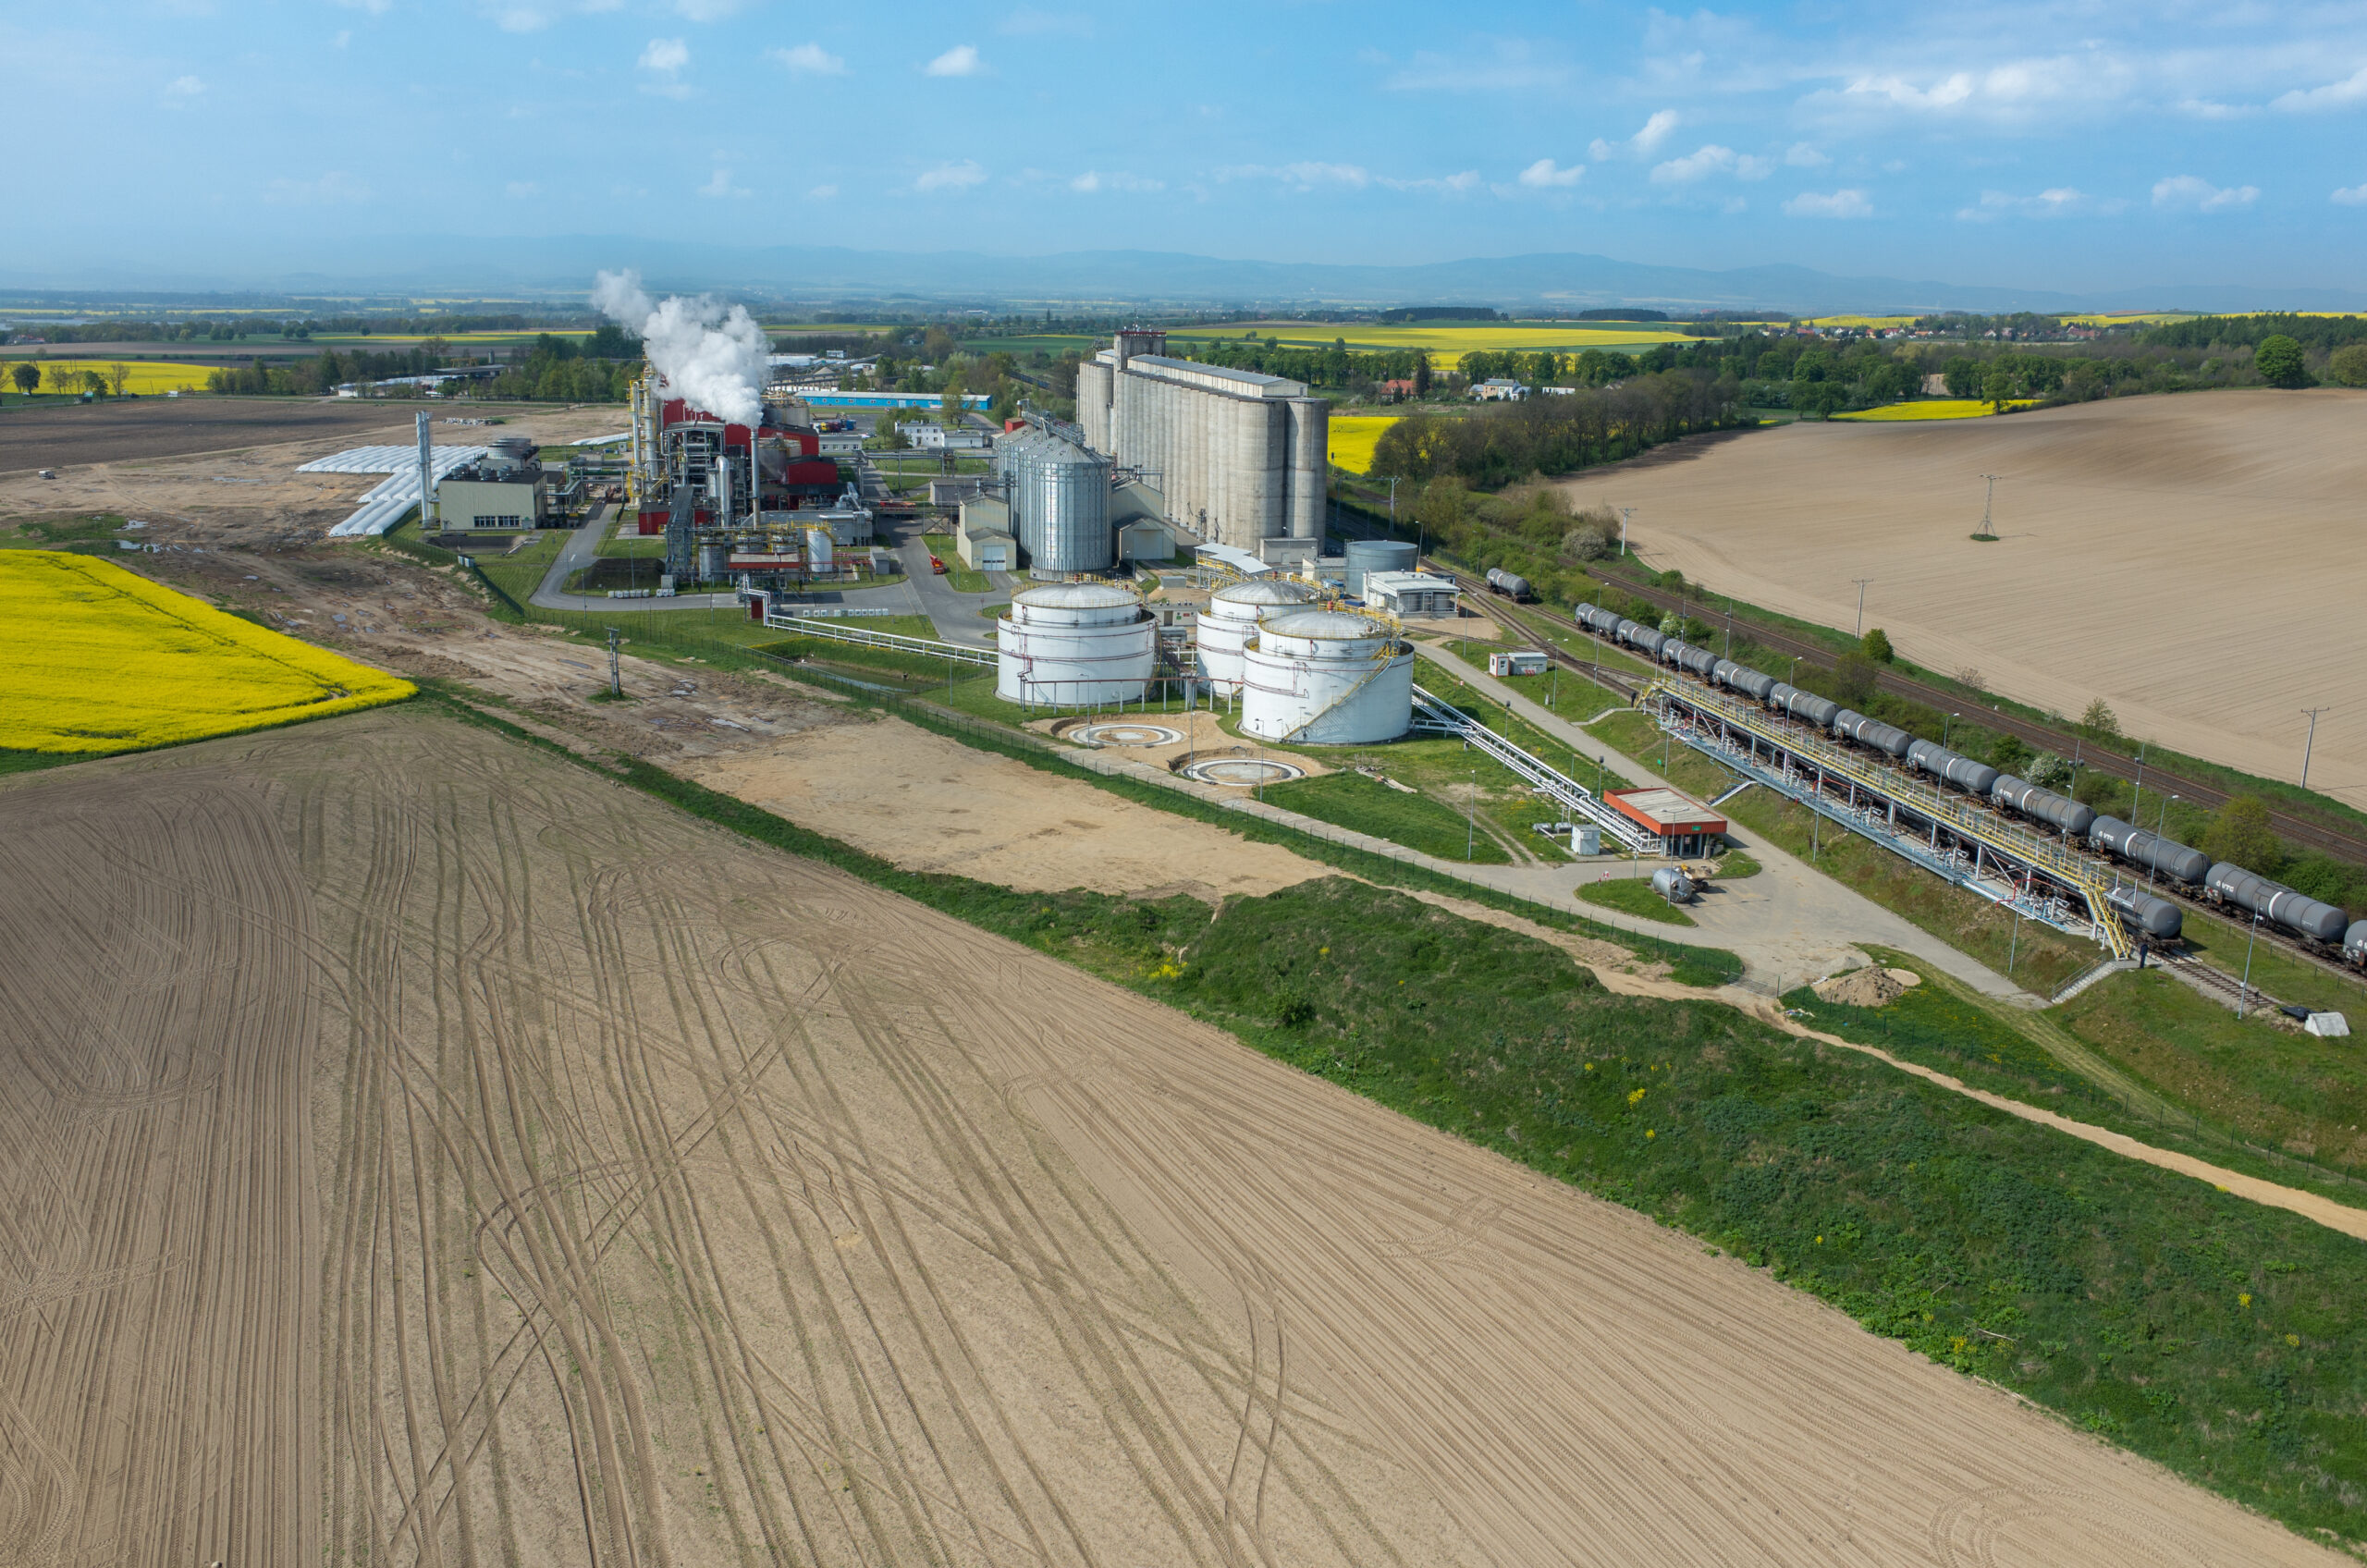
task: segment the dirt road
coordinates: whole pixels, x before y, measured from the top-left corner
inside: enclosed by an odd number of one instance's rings
[[[0,781],[0,906],[23,962],[0,970],[9,1130],[0,1260],[19,1311],[0,1323],[0,1559],[120,1562],[1502,1563],[2330,1563],[2333,1556],[1882,1340],[1729,1258],[1285,1068],[1143,999],[846,878],[696,824],[570,765],[409,709]]]
[[[2367,474],[2367,392],[2324,388],[2306,392],[2243,391],[2126,398],[1997,418],[1923,423],[1795,424],[1737,439],[1689,444],[1565,484],[1573,501],[1634,506],[1633,539],[1651,564],[1784,614],[1846,630],[1857,620],[1855,579],[1869,578],[1864,624],[1883,627],[1903,653],[1929,669],[1979,669],[1989,688],[2075,717],[2096,697],[2108,701],[2128,734],[2272,778],[2299,776],[2308,707],[2337,703],[2367,654],[2367,625],[2354,608],[2367,569],[2367,539],[2355,525],[2357,496]],[[2367,805],[2367,713],[2335,711],[2319,723],[2311,784],[2354,805]],[[1997,474],[1993,544],[1970,541],[1981,515],[1984,473]],[[2281,634],[2254,636],[2242,628],[2263,615]]]

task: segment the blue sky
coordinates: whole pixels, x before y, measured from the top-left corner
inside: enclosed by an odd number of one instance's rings
[[[10,72],[6,263],[183,259],[274,273],[326,243],[407,231],[489,237],[601,233],[1006,253],[1128,247],[1277,260],[1417,262],[1554,250],[1711,268],[1788,262],[1831,270],[2076,289],[2185,282],[2350,288],[2367,283],[2367,5],[1815,5],[1682,10],[1576,3],[1462,6],[1302,1],[1054,8],[761,0],[151,0],[148,4],[10,6],[0,33]]]

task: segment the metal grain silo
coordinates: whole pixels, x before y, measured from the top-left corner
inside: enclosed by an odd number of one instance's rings
[[[1410,728],[1414,653],[1386,621],[1345,611],[1304,609],[1276,615],[1263,621],[1243,653],[1242,729],[1265,739],[1311,744],[1359,744],[1396,739]]]
[[[1036,516],[1038,544],[1029,567],[1036,576],[1052,576],[1108,570],[1114,562],[1114,535],[1110,516],[1110,460],[1069,442],[1056,439],[1038,451],[1030,465],[1027,481],[1031,487],[1030,511]]]
[[[1214,591],[1208,607],[1197,617],[1196,643],[1199,668],[1212,692],[1226,696],[1239,692],[1242,683],[1244,648],[1263,618],[1312,605],[1318,595],[1311,586],[1290,579],[1262,578],[1233,583]]]
[[[1343,546],[1344,589],[1348,596],[1362,598],[1364,577],[1370,572],[1414,570],[1418,565],[1419,553],[1416,543],[1393,540],[1353,540]]]
[[[2211,868],[2209,858],[2201,851],[2110,816],[2096,816],[2088,833],[2094,844],[2119,859],[2188,884],[2201,883]]]

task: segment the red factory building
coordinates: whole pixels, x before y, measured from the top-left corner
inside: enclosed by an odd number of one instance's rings
[[[819,438],[801,405],[764,404],[759,425],[730,423],[677,398],[636,389],[633,460],[644,480],[638,487],[638,533],[646,535],[663,534],[667,528],[674,488],[687,484],[697,497],[695,523],[701,527],[746,518],[751,510],[750,474],[756,474],[755,510],[772,513],[828,505],[845,487],[836,460],[820,456]],[[717,518],[718,504],[730,515]]]
[[[1663,854],[1673,858],[1709,853],[1726,831],[1727,822],[1699,802],[1674,790],[1661,786],[1607,791],[1602,798],[1606,803],[1662,839]]]

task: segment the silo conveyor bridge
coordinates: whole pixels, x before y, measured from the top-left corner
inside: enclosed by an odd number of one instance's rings
[[[1995,904],[2068,933],[2099,941],[2117,959],[2134,956],[2134,941],[2107,898],[2119,882],[2110,866],[2017,826],[1991,809],[1842,748],[1815,728],[1776,716],[1756,704],[1708,686],[1662,679],[1652,683],[1641,700],[1671,737],[1702,753],[1731,771],[1795,800],[1828,819]]]
[[[1515,774],[1558,805],[1574,821],[1582,819],[1600,827],[1604,833],[1632,851],[1660,855],[1662,840],[1638,823],[1624,815],[1595,794],[1418,684],[1414,687],[1414,731],[1447,735],[1462,739]]]

